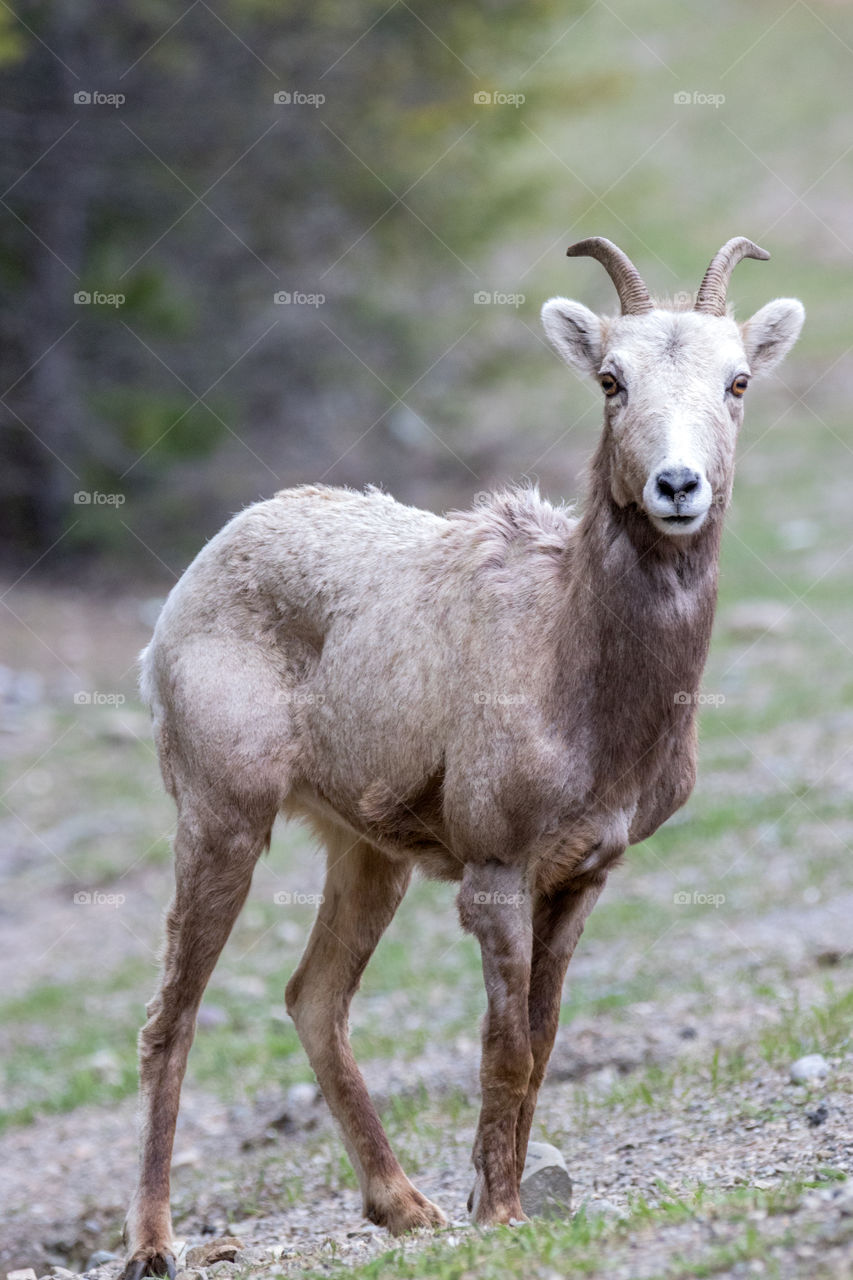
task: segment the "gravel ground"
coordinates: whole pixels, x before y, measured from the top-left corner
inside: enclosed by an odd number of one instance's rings
[[[719,1190],[748,1186],[771,1190],[792,1179],[812,1179],[824,1168],[848,1170],[853,1162],[853,1135],[846,1117],[853,1078],[853,1061],[836,1058],[829,1079],[814,1091],[791,1085],[784,1071],[753,1061],[742,1083],[709,1092],[705,1069],[716,1048],[741,1044],[747,1022],[741,1010],[697,1023],[685,1001],[682,1007],[648,1005],[620,1017],[561,1029],[537,1115],[536,1132],[563,1149],[573,1181],[575,1203],[603,1204],[608,1216],[627,1212],[633,1195],[659,1200],[661,1183],[681,1194],[700,1184]],[[245,1245],[238,1260],[292,1275],[331,1257],[361,1261],[387,1250],[388,1235],[361,1220],[357,1191],[328,1185],[338,1140],[322,1099],[289,1116],[287,1097],[270,1094],[250,1106],[226,1107],[207,1094],[186,1090],[175,1147],[175,1229],[188,1248],[230,1231]],[[43,1118],[0,1139],[0,1203],[4,1204],[3,1268],[32,1267],[40,1277],[57,1265],[80,1270],[95,1248],[115,1249],[132,1175],[135,1149],[134,1104],[129,1100],[111,1108],[86,1107],[64,1116]],[[444,1106],[450,1092],[476,1099],[477,1050],[473,1042],[449,1055],[440,1047],[416,1060],[365,1063],[365,1073],[379,1104],[426,1089],[428,1133],[414,1148],[428,1172],[416,1179],[420,1188],[443,1208],[457,1231],[466,1231],[472,1116],[453,1124]],[[640,1108],[612,1100],[637,1072],[649,1066],[682,1069],[683,1084]],[[815,1192],[798,1206],[828,1226],[853,1210],[845,1190]],[[678,1227],[686,1242],[697,1232],[713,1237],[713,1220]],[[120,1267],[114,1262],[98,1270],[111,1280]],[[807,1117],[826,1114],[819,1124]]]
[[[606,901],[646,910],[663,922],[637,940],[636,923],[584,938],[571,970],[568,994],[617,992],[625,1005],[594,1016],[581,1013],[560,1030],[532,1136],[562,1149],[574,1184],[574,1201],[607,1219],[607,1277],[678,1275],[677,1260],[740,1247],[759,1231],[764,1254],[717,1266],[714,1275],[853,1276],[853,1198],[843,1180],[853,1165],[853,1054],[837,1033],[827,1080],[809,1089],[789,1082],[790,1056],[761,1052],[762,1034],[778,1034],[786,1008],[820,1009],[830,979],[841,994],[853,985],[848,947],[853,900],[836,854],[850,835],[850,821],[804,811],[793,843],[773,821],[749,836],[729,827],[709,845],[709,859],[692,868],[656,855],[626,862],[608,885]],[[173,816],[153,777],[123,798],[96,795],[84,809],[56,789],[79,785],[50,762],[73,687],[133,688],[126,660],[144,641],[147,620],[130,601],[97,604],[62,605],[71,674],[15,637],[0,659],[12,677],[0,754],[22,780],[0,822],[2,872],[0,990],[9,999],[57,978],[79,985],[134,958],[152,969],[169,874],[161,862],[135,856],[120,876],[131,909],[76,908],[78,850],[120,849],[142,830],[163,843]],[[323,1100],[299,1104],[272,1077],[259,1094],[230,1104],[189,1078],[180,1113],[173,1176],[174,1228],[188,1250],[227,1233],[240,1242],[235,1260],[212,1263],[206,1276],[299,1275],[372,1259],[393,1246],[388,1236],[366,1222]],[[9,1128],[0,1138],[0,1272],[32,1267],[37,1277],[84,1269],[95,1250],[121,1251],[120,1232],[136,1162],[135,1102],[126,1098],[107,1106],[87,1105]],[[472,1233],[466,1212],[477,1089],[478,1048],[475,1018],[458,1032],[464,993],[441,989],[428,1001],[412,986],[361,995],[353,1009],[353,1026],[394,1031],[411,1021],[430,1024],[425,1049],[362,1063],[371,1091],[390,1116],[393,1139],[417,1185],[447,1212],[450,1241]],[[848,792],[853,755],[845,753],[853,715],[836,709],[801,733],[785,726],[768,732],[760,758],[716,764],[703,779],[704,796],[724,800],[822,783],[829,798]],[[702,1185],[712,1194],[746,1187],[783,1196],[781,1212],[755,1205],[744,1221],[731,1221],[711,1206],[676,1221],[637,1223],[636,1204],[692,1195]],[[77,719],[84,785],[86,751],[116,767],[148,737],[144,716],[130,703],[107,718],[89,709]],[[675,891],[715,888],[738,863],[744,878],[726,879],[727,909],[672,908]],[[450,900],[439,920],[430,901],[408,926],[450,948],[458,931]],[[221,981],[235,990],[273,971],[283,984],[287,969],[273,948],[248,974],[231,955]],[[318,886],[319,869],[307,846],[292,853],[301,883]],[[290,919],[275,927],[282,948],[293,954],[305,932]],[[122,1264],[114,1259],[95,1270],[99,1280],[115,1280]],[[431,1236],[407,1241],[406,1252],[429,1249]],[[805,873],[821,859],[823,881],[817,887]],[[0,1050],[14,1048],[14,1032],[0,1028]],[[40,598],[26,615],[38,626]],[[813,1190],[790,1189],[809,1180],[823,1182]],[[630,1233],[619,1224],[633,1206]],[[773,761],[786,774],[773,785]],[[646,994],[624,1002],[633,985]],[[689,829],[690,810],[677,819]]]

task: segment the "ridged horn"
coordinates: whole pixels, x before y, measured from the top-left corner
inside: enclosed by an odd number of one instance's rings
[[[653,304],[647,288],[636,268],[626,254],[611,241],[603,237],[593,237],[571,245],[567,251],[567,256],[590,256],[602,264],[616,287],[623,315],[634,315],[645,314],[653,310]]]
[[[745,237],[734,237],[723,245],[711,260],[699,289],[694,310],[697,312],[721,316],[726,312],[727,291],[731,275],[735,266],[745,257],[763,260],[770,259],[770,254]]]

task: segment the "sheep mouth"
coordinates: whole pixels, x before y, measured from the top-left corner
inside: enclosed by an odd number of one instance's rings
[[[650,515],[652,524],[663,534],[676,537],[691,535],[702,527],[707,511],[695,511],[691,513],[673,513],[666,515],[655,513]]]

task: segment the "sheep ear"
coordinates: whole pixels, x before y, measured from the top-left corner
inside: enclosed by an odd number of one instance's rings
[[[559,355],[571,366],[584,373],[598,373],[602,359],[602,323],[600,318],[582,304],[560,297],[555,297],[545,303],[541,313],[542,321],[547,337]]]
[[[782,360],[797,340],[805,318],[804,306],[798,300],[782,298],[770,302],[753,315],[742,327],[742,336],[748,361],[753,374],[767,372]]]

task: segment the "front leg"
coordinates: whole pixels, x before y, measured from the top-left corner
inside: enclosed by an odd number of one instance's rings
[[[602,873],[579,888],[567,887],[550,896],[539,895],[533,914],[533,945],[528,1007],[530,1039],[533,1063],[526,1094],[520,1109],[516,1133],[518,1174],[520,1178],[525,1162],[530,1132],[538,1096],[557,1032],[565,973],[588,916],[606,884],[606,873]]]
[[[520,1173],[516,1159],[518,1114],[528,1088],[533,1063],[528,1022],[528,1003],[532,938],[530,895],[524,870],[493,861],[466,866],[458,902],[461,923],[480,943],[488,1005],[482,1033],[481,1085],[482,1105],[473,1153],[476,1179],[468,1206],[478,1224],[491,1225],[523,1218],[518,1189]]]

